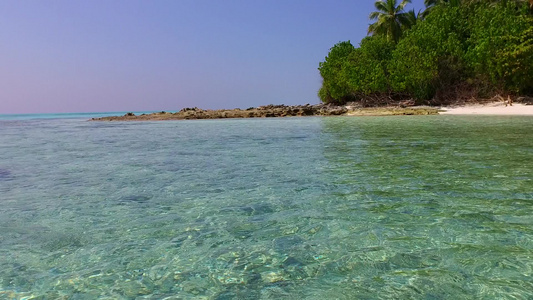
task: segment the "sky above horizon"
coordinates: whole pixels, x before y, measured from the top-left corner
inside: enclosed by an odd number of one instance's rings
[[[0,0],[0,114],[126,111],[172,111],[187,107],[198,107],[206,109],[241,108],[270,104],[294,104],[319,103],[317,92],[322,82],[317,67],[336,42],[349,40],[356,46],[366,35],[369,21],[368,16],[374,9],[374,1],[334,0],[277,0],[261,1],[239,0],[218,1],[212,0],[113,0],[70,1],[66,0]],[[418,11],[424,7],[422,0],[415,0],[406,8]]]

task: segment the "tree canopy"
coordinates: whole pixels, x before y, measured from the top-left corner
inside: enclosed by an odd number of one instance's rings
[[[407,1],[376,1],[376,12],[370,15],[377,22],[369,26],[370,36],[364,38],[356,48],[348,41],[338,43],[332,47],[324,62],[320,62],[319,69],[324,82],[318,94],[325,103],[344,103],[348,101],[359,101],[364,105],[377,105],[404,99],[412,99],[421,104],[442,104],[474,98],[489,98],[499,94],[520,95],[533,95],[533,17],[531,0],[504,0],[498,1],[464,0],[426,0],[427,10],[418,14],[413,11],[404,12]]]

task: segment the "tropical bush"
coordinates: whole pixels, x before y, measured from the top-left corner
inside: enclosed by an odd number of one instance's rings
[[[400,20],[411,20],[402,26],[404,32],[395,38],[385,31],[375,30],[376,24],[371,25],[374,34],[362,40],[357,49],[349,42],[341,42],[335,45],[319,68],[324,83],[318,94],[322,101],[328,103],[344,103],[348,101],[359,101],[367,105],[374,105],[383,103],[382,99],[414,99],[419,103],[438,104],[481,97],[489,98],[498,94],[523,95],[533,95],[533,17],[530,6],[525,1],[435,1],[428,3],[430,10],[422,14],[426,18],[417,20],[415,12],[405,13],[394,10]],[[397,4],[395,0],[387,0],[389,7]],[[378,1],[376,8],[384,6],[386,1]]]
[[[533,89],[533,17],[528,13],[525,5],[518,7],[511,1],[505,1],[495,7],[487,4],[477,5],[472,9],[471,18],[467,25],[470,36],[466,42],[468,46],[468,51],[465,58],[472,68],[477,79],[486,80],[497,90],[507,91],[513,93],[531,93]]]
[[[433,98],[441,88],[447,88],[462,79],[463,60],[464,46],[462,42],[465,35],[462,31],[461,13],[457,7],[436,7],[425,21],[421,22],[402,39],[393,53],[393,58],[390,64],[390,73],[391,89],[396,92],[400,92],[418,100],[427,100]]]
[[[319,63],[319,70],[323,79],[323,83],[322,87],[319,91],[319,96],[323,102],[330,103],[336,103],[334,102],[343,103],[349,101],[352,96],[348,87],[344,70],[348,57],[355,49],[349,40],[344,42],[340,42],[336,44],[331,48],[329,53],[324,62]]]

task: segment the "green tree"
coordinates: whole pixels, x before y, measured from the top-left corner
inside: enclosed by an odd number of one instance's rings
[[[387,66],[392,58],[392,54],[396,44],[392,41],[380,36],[371,36],[363,39],[360,44],[360,47],[351,52],[343,67],[343,73],[346,77],[346,81],[352,94],[357,96],[357,100],[364,99],[371,95],[377,95],[389,93],[388,73]]]
[[[511,1],[502,1],[494,5],[478,4],[472,12],[475,17],[470,19],[469,26],[468,51],[465,56],[474,72],[473,80],[488,80],[496,91],[505,91],[517,93],[525,93],[533,91],[533,16],[516,10],[516,4]]]
[[[355,48],[348,42],[342,42],[337,44],[332,48],[325,61],[321,63],[319,69],[323,79],[323,84],[318,94],[322,101],[326,103],[334,103],[341,104],[350,101],[363,101],[363,104],[372,104],[364,100],[370,96],[388,94],[389,90],[387,66],[396,44],[385,37],[379,36],[370,36],[364,38],[361,42],[359,48]]]
[[[440,5],[448,5],[453,7],[457,7],[463,2],[460,0],[424,0],[424,3],[426,7],[426,10],[422,13],[422,17],[424,18],[428,16],[428,14],[432,11],[435,6]]]
[[[330,50],[330,51],[326,57],[324,62],[320,62],[318,70],[319,70],[323,80],[322,86],[318,93],[319,96],[323,102],[328,103],[336,102],[340,103],[348,101],[351,94],[346,80],[346,76],[343,73],[343,68],[348,57],[355,49],[353,45],[348,41],[336,43]]]
[[[380,23],[385,28],[362,40],[358,49],[346,41],[335,45],[319,68],[323,81],[319,94],[323,102],[344,103],[348,101],[359,101],[367,105],[376,105],[395,99],[415,98],[418,103],[442,104],[459,100],[466,101],[472,98],[490,98],[498,94],[533,95],[533,16],[528,0],[503,0],[497,1],[486,0],[440,1],[426,2],[432,9],[425,19],[419,19],[415,12],[402,13],[400,29],[404,32],[402,38],[393,38],[387,33],[384,21]],[[396,1],[378,1],[376,6],[388,4],[397,9]]]
[[[411,3],[411,0],[403,0],[399,5],[396,0],[380,0],[375,2],[375,7],[378,11],[372,12],[369,16],[370,20],[375,20],[376,22],[370,25],[368,29],[368,34],[386,36],[389,40],[393,40],[394,42],[398,42],[402,34],[402,28],[408,24],[407,13],[403,10],[408,3]]]
[[[391,88],[396,92],[409,95],[420,102],[434,98],[439,90],[449,88],[454,83],[461,79],[463,49],[464,35],[461,30],[463,20],[458,7],[442,7],[438,6],[428,17],[409,32],[398,44],[393,54],[389,67]]]

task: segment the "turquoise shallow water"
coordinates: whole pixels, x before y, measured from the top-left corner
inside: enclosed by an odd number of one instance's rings
[[[62,119],[0,120],[0,299],[426,299],[533,299],[533,117],[459,116],[420,116],[416,117],[345,117],[110,123],[88,122],[83,119]]]

